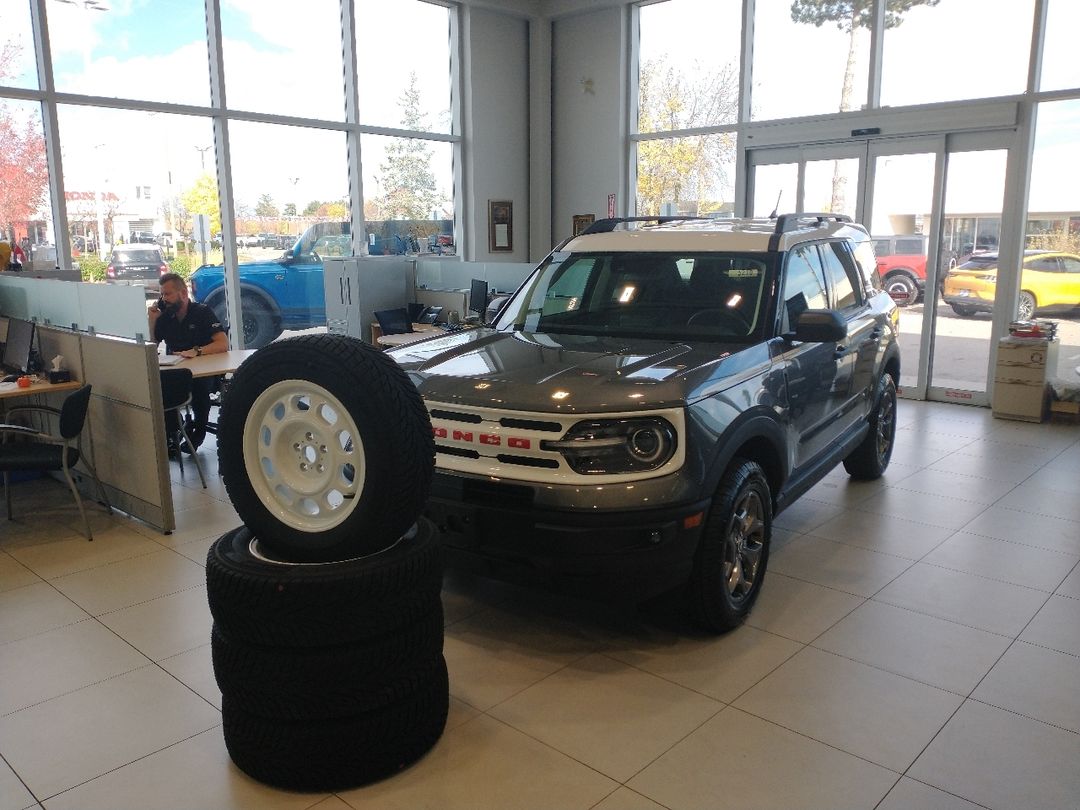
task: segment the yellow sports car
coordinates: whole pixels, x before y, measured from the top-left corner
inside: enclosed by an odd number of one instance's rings
[[[1080,307],[1080,256],[1064,252],[1028,250],[1025,254],[1017,316],[1023,321],[1032,318],[1037,310],[1044,311],[1052,310],[1065,311]],[[943,297],[957,315],[966,316],[982,311],[989,312],[993,310],[998,269],[998,252],[975,253],[964,263],[949,271],[944,282]]]

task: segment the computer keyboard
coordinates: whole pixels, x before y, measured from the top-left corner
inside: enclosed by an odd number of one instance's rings
[[[446,332],[456,332],[460,331],[465,328],[465,324],[461,323],[452,324],[451,323],[438,324],[442,330]]]

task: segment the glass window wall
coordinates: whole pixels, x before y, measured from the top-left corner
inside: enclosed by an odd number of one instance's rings
[[[24,264],[24,269],[52,269],[55,265],[55,250],[50,247],[51,215],[51,198],[49,192],[49,181],[40,105],[35,102],[0,99],[0,239],[19,248],[18,255]]]
[[[9,0],[0,5],[0,53],[0,86],[25,87],[38,87],[38,82],[29,5],[25,2],[13,2]]]
[[[1041,90],[1045,91],[1060,90],[1070,88],[1080,88],[1080,63],[1075,50],[1077,33],[1080,29],[1080,4],[1073,0],[1050,0],[1047,17],[1042,67]]]

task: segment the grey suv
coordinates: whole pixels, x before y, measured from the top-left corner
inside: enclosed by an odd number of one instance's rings
[[[896,383],[900,372],[897,307],[876,276],[874,254],[866,231],[843,216],[807,214],[764,220],[602,220],[560,246],[531,274],[489,325],[411,344],[391,352],[424,397],[434,431],[437,464],[427,513],[439,527],[445,547],[490,574],[625,596],[638,601],[681,586],[699,622],[715,632],[738,626],[757,598],[767,566],[772,519],[840,462],[856,478],[877,478],[889,463],[895,432]]]

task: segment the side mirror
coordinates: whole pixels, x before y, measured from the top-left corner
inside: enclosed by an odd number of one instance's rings
[[[847,336],[847,326],[840,313],[834,310],[807,310],[800,314],[797,320],[793,339],[802,342],[818,343],[837,342],[844,340]]]

